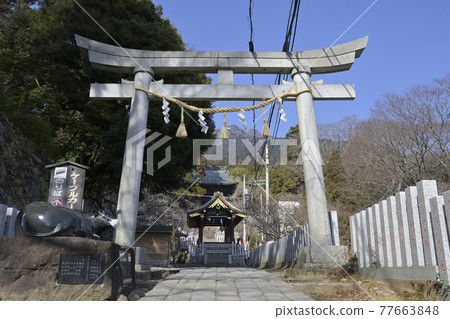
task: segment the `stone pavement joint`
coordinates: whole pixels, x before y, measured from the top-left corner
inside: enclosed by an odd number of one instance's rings
[[[280,278],[274,276],[264,270],[251,268],[223,267],[197,267],[193,268],[184,268],[179,273],[170,275],[156,285],[153,289],[140,299],[140,301],[251,301],[311,301],[311,298],[296,290],[286,283]]]

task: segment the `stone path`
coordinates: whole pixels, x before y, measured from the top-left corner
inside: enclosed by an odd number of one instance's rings
[[[292,288],[280,278],[276,277],[265,271],[260,269],[229,267],[199,267],[194,268],[184,268],[178,273],[169,275],[154,288],[139,300],[142,301],[247,301],[309,301],[314,300]]]

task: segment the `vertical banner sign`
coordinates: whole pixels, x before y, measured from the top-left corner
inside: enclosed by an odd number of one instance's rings
[[[72,162],[63,162],[46,166],[46,168],[51,169],[50,184],[48,202],[55,206],[60,206],[75,209],[82,210],[83,206],[83,195],[85,176],[85,171],[88,167]]]

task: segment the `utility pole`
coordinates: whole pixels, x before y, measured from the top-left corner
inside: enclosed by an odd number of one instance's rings
[[[261,236],[261,241],[264,241],[264,237],[265,233],[266,225],[267,224],[263,223],[263,228]],[[263,203],[262,192],[260,195],[260,199],[261,213],[262,213],[264,208]],[[262,215],[261,218],[262,220]]]
[[[268,223],[269,209],[269,161],[268,146],[268,142],[266,139],[265,150],[265,168],[266,182],[265,184],[266,188],[265,193],[266,191],[266,211],[265,222],[267,228]],[[270,239],[266,228],[266,242]]]
[[[246,207],[246,178],[244,173],[243,180],[243,210],[245,213]]]
[[[243,180],[243,211],[246,212],[246,198],[247,194],[246,187],[246,180],[245,175],[244,173]],[[243,246],[245,251],[246,249],[246,244],[247,240],[246,233],[246,222],[244,218],[243,223]]]

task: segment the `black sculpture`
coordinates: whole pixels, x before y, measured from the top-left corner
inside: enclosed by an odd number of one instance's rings
[[[111,230],[119,225],[119,221],[111,213],[104,210],[97,210],[92,213],[82,213],[81,211],[52,205],[46,202],[33,202],[25,207],[22,212],[20,212],[16,221],[16,228],[20,232],[27,236],[36,237],[63,236],[71,236],[100,239],[107,240],[111,240]]]

